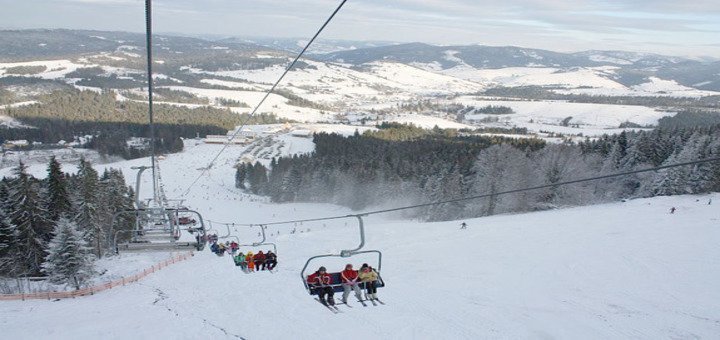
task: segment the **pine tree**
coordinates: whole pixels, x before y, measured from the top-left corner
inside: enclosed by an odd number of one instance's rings
[[[120,230],[131,230],[135,228],[135,216],[130,214],[116,214],[119,212],[133,209],[133,195],[130,187],[126,186],[124,177],[121,171],[116,169],[108,169],[103,174],[100,181],[102,203],[100,206],[100,214],[102,230],[105,236],[104,245],[111,246],[116,233],[118,237],[123,239],[131,234],[126,232],[117,233]],[[116,220],[113,219],[117,216]]]
[[[95,253],[99,258],[102,254],[102,244],[105,236],[101,227],[101,213],[99,204],[101,204],[99,189],[99,180],[97,171],[93,169],[91,165],[88,161],[81,159],[77,176],[78,187],[75,202],[75,210],[77,213],[74,220],[85,235],[89,243],[93,245]]]
[[[4,209],[0,207],[0,274],[7,274],[14,276],[18,271],[18,266],[20,263],[18,255],[18,248],[19,242],[17,229],[10,221]]]
[[[40,274],[40,266],[45,256],[45,250],[47,243],[52,237],[52,223],[49,219],[47,211],[42,207],[47,206],[42,202],[36,180],[27,174],[25,165],[21,162],[14,170],[15,179],[10,184],[7,207],[9,212],[9,218],[12,224],[17,227],[18,235],[18,242],[17,251],[23,263],[24,274],[33,275]]]
[[[78,228],[76,224],[64,218],[60,218],[55,228],[54,235],[48,247],[48,254],[45,262],[42,266],[42,271],[47,274],[50,281],[57,284],[66,284],[73,285],[76,289],[80,289],[94,274],[93,264],[95,257],[92,253],[93,248],[88,246],[83,234]]]
[[[237,167],[235,179],[235,184],[236,188],[243,189],[245,189],[245,184],[247,172],[245,163],[243,163],[237,166]]]
[[[48,199],[46,209],[49,213],[49,218],[53,221],[57,221],[62,216],[70,216],[72,208],[67,188],[67,181],[65,176],[61,170],[61,165],[53,155],[48,166],[48,175],[46,181],[45,180]]]

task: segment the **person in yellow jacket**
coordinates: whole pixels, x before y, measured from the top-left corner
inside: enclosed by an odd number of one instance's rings
[[[249,251],[246,256],[245,258],[246,258],[248,268],[248,272],[253,272],[254,270],[254,261],[252,261],[254,255],[253,255],[252,251]]]
[[[358,278],[364,285],[366,290],[367,297],[372,300],[377,298],[377,287],[378,273],[371,267],[366,263],[362,265],[359,271]]]

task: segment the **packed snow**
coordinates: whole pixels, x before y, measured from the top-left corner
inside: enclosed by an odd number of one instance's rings
[[[100,338],[105,339],[154,338],[191,339],[208,338],[335,339],[339,338],[422,339],[531,338],[584,339],[632,338],[715,338],[720,332],[720,292],[713,283],[720,277],[720,234],[718,209],[709,200],[720,202],[720,195],[664,197],[532,213],[496,216],[448,222],[422,223],[391,214],[366,217],[366,248],[383,251],[381,273],[387,285],[377,294],[385,304],[363,306],[351,298],[349,306],[340,305],[341,314],[333,314],[307,294],[300,278],[307,257],[355,248],[360,240],[355,218],[269,226],[267,240],[277,244],[280,263],[276,271],[246,274],[234,266],[229,256],[219,257],[206,250],[137,282],[92,296],[65,300],[8,301],[0,304],[0,323],[6,338]],[[234,164],[245,153],[242,145],[227,148],[213,167],[184,197],[188,206],[202,212],[221,236],[227,232],[219,222],[258,223],[351,214],[350,209],[326,204],[271,204],[262,198],[242,193],[233,187]],[[222,146],[188,141],[184,152],[169,155],[159,162],[168,197],[179,197]],[[166,257],[121,254],[97,264],[110,275],[124,275]],[[322,265],[336,272],[346,263],[378,265],[377,258],[368,256],[312,262],[310,271]],[[134,181],[132,166],[148,164],[147,158],[95,166],[122,168],[129,185]],[[244,227],[227,229],[243,243],[257,242],[257,230]],[[39,164],[30,167],[30,173],[42,177],[46,166]],[[141,190],[143,198],[150,194],[148,175]],[[466,231],[458,229],[462,221],[470,225]]]

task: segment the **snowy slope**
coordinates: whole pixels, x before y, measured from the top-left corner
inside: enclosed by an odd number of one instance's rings
[[[464,96],[456,100],[461,103],[481,108],[489,105],[511,107],[515,113],[504,115],[474,114],[466,115],[466,119],[473,120],[479,120],[489,117],[497,117],[501,124],[522,127],[526,127],[531,131],[538,131],[543,130],[575,134],[580,133],[587,135],[599,135],[612,132],[607,129],[617,129],[622,122],[630,122],[643,126],[656,124],[660,118],[672,115],[676,112],[662,111],[643,106],[575,103],[560,101],[520,101],[486,100],[476,97]],[[563,119],[573,117],[569,122],[572,125],[578,124],[579,128],[568,128],[559,126]],[[556,130],[563,127],[562,131]]]
[[[168,267],[142,281],[93,296],[63,301],[16,301],[0,303],[0,323],[6,338],[106,339],[149,338],[193,339],[259,338],[280,339],[441,339],[520,338],[594,339],[643,338],[713,338],[720,334],[720,292],[713,283],[720,275],[720,230],[717,225],[720,214],[714,205],[706,205],[709,197],[720,203],[720,195],[664,197],[579,208],[467,220],[469,230],[458,230],[460,221],[432,223],[399,220],[391,216],[373,216],[366,219],[366,248],[383,250],[382,274],[388,285],[378,293],[387,305],[363,307],[356,302],[336,316],[309,297],[301,284],[300,271],[309,256],[354,248],[359,242],[356,225],[352,219],[268,227],[269,240],[278,244],[280,264],[276,273],[243,274],[227,257],[220,258],[206,251],[185,262]],[[207,220],[252,223],[349,214],[346,208],[319,204],[271,204],[233,189],[233,162],[242,155],[242,147],[231,147],[185,197],[188,205],[202,212]],[[205,166],[221,146],[189,143],[187,150],[159,161],[168,197],[178,197],[198,175],[197,167]],[[357,265],[374,261],[372,257],[312,263],[312,269],[322,265],[338,271],[346,261]],[[246,243],[257,240],[256,231],[239,227],[230,231]],[[148,160],[134,160],[111,164],[123,169],[129,182],[133,179],[129,166],[144,164]],[[120,255],[117,267],[138,258]],[[44,173],[44,166],[32,167],[32,173]],[[671,205],[678,208],[675,214],[667,213]],[[289,234],[294,227],[303,233]],[[143,192],[148,193],[147,180]]]
[[[625,89],[623,85],[607,78],[610,75],[612,75],[615,68],[611,67],[581,68],[564,69],[541,67],[536,68],[526,67],[517,67],[497,69],[478,69],[468,66],[458,66],[453,68],[441,71],[445,74],[464,79],[480,82],[486,82],[508,87],[525,86],[535,85],[538,86],[554,86],[575,88],[576,87],[584,87],[618,89]]]

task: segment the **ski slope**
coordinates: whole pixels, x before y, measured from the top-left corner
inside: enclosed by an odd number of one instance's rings
[[[157,272],[140,282],[84,298],[56,301],[13,301],[0,303],[0,325],[6,338],[101,339],[155,338],[186,339],[367,339],[451,339],[518,338],[595,339],[716,338],[720,331],[720,291],[715,283],[720,276],[720,211],[708,199],[720,202],[720,195],[664,197],[516,215],[505,215],[465,220],[468,230],[459,230],[460,221],[421,223],[383,214],[366,218],[366,248],[383,251],[382,275],[388,285],[377,294],[387,304],[365,307],[351,301],[352,308],[341,306],[342,314],[333,314],[306,294],[299,274],[308,257],[357,247],[359,240],[355,219],[272,226],[268,229],[268,240],[277,244],[280,263],[276,272],[242,273],[228,257],[218,257],[206,250],[190,259]],[[201,178],[186,197],[187,205],[202,212],[206,220],[228,222],[257,223],[350,214],[349,209],[325,204],[271,204],[262,199],[235,191],[232,165],[244,148],[232,146],[220,158],[208,176]],[[160,161],[165,188],[170,198],[180,196],[221,146],[189,143],[185,151]],[[340,270],[345,263],[373,263],[375,259],[368,257],[311,263],[312,270],[323,264],[331,271]],[[240,227],[230,231],[244,243],[258,240],[256,230]],[[133,160],[104,165],[122,168],[129,182],[135,177],[129,168],[148,160]],[[124,263],[139,262],[135,256],[123,255],[100,265],[124,268]],[[44,164],[30,167],[38,175],[44,172]],[[149,175],[142,191],[149,194]]]

